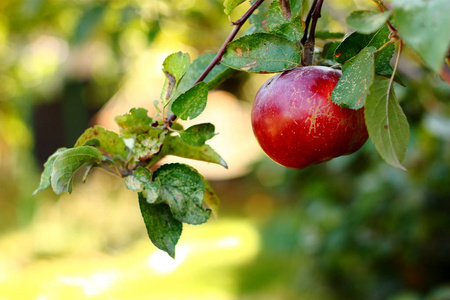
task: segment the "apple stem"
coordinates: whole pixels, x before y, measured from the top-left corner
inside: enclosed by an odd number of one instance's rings
[[[218,63],[219,63],[223,56],[229,43],[234,39],[241,28],[248,19],[254,12],[265,0],[258,0],[236,21],[231,21],[231,23],[234,27],[222,45],[214,58],[194,83],[193,86],[202,81],[206,78],[206,77]],[[165,123],[167,127],[170,127],[177,118],[175,114],[172,113],[166,118]]]
[[[318,20],[321,16],[321,11],[324,0],[314,0],[310,10],[305,21],[305,27],[304,34],[301,40],[301,44],[303,45],[303,49],[302,66],[308,66],[312,65],[314,53],[315,41],[315,35],[316,25]],[[309,26],[311,22],[311,27]],[[309,35],[307,34],[309,30]]]

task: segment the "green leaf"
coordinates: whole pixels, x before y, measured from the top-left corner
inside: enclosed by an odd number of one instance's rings
[[[138,167],[133,173],[125,178],[125,184],[127,188],[133,191],[138,192],[142,192],[147,200],[147,202],[152,203],[156,202],[159,196],[160,190],[160,181],[152,181],[152,173],[148,168]]]
[[[208,93],[208,88],[206,82],[200,82],[194,86],[184,93],[179,96],[172,104],[171,109],[179,118],[183,120],[194,119],[202,113],[206,106],[207,99]]]
[[[205,144],[200,146],[196,146],[190,145],[183,141],[182,137],[172,136],[167,136],[162,147],[161,151],[150,163],[154,163],[158,160],[167,155],[172,155],[190,159],[198,160],[207,162],[214,163],[221,165],[226,168],[228,167],[226,163],[220,155],[215,152],[210,146]]]
[[[375,68],[375,73],[379,75],[388,76],[392,75],[393,69],[391,65],[391,60],[393,56],[395,49],[395,44],[392,43],[384,48],[379,52],[376,53]],[[390,32],[389,27],[385,24],[380,30],[375,33],[370,41],[367,46],[372,46],[378,49],[386,44],[390,39]]]
[[[193,125],[184,131],[180,131],[179,133],[182,139],[187,143],[191,145],[197,146],[201,146],[202,145],[208,140],[215,136],[215,127],[213,124],[209,123],[203,123],[201,124]]]
[[[97,163],[102,162],[103,156],[99,150],[93,147],[87,146],[82,146],[75,148],[71,148],[64,151],[57,156],[53,164],[53,168],[51,176],[51,186],[56,194],[60,194],[63,192],[67,192],[71,193],[72,189],[72,181],[74,173],[86,163]]]
[[[302,28],[302,21],[300,16],[293,18],[285,18],[284,14],[279,1],[274,1],[270,6],[266,26],[267,31],[273,34],[281,36],[295,43],[301,39],[303,35]]]
[[[88,177],[92,172],[94,168],[98,166],[98,164],[94,162],[90,162],[92,163],[87,163],[85,167],[85,171],[82,178],[82,183],[84,183],[86,182]]]
[[[161,98],[167,102],[171,97],[173,92],[176,88],[179,82],[185,74],[189,67],[190,63],[190,58],[188,53],[177,52],[170,55],[164,60],[163,65],[163,71],[166,76],[165,83],[161,94]]]
[[[358,109],[364,106],[365,100],[374,77],[374,54],[376,50],[374,47],[367,47],[362,50],[354,59],[348,62],[349,66],[345,68],[342,76],[333,90],[332,95],[332,101],[336,104],[354,109]]]
[[[244,0],[226,0],[223,2],[224,8],[224,10],[225,14],[230,15],[236,7],[246,1]]]
[[[172,130],[179,131],[183,131],[184,129],[183,125],[179,123],[177,123],[176,120],[173,124],[172,122],[171,128]]]
[[[249,18],[249,23],[252,25],[246,33],[246,35],[251,34],[258,33],[256,32],[262,33],[260,32],[265,33],[267,32],[266,28],[267,20],[269,10],[269,6],[268,1],[264,2],[258,7],[257,11],[252,14]]]
[[[339,46],[340,42],[327,42],[323,47],[321,57],[322,57],[327,60],[334,60],[334,53],[337,47]]]
[[[321,31],[316,31],[315,34],[315,38],[318,39],[340,39],[344,37],[346,35],[343,33],[339,32]]]
[[[435,0],[431,1],[419,0],[394,0],[393,3],[395,18],[399,36],[403,39],[406,44],[416,51],[426,64],[437,73],[439,73],[444,63],[444,59],[449,48],[450,44],[450,0]]]
[[[393,68],[391,64],[391,60],[393,56],[395,49],[395,44],[391,43],[393,44],[391,44],[387,46],[379,52],[376,53],[375,60],[375,74],[389,77],[390,76],[391,76],[393,72]],[[396,81],[400,82],[397,75],[396,76]]]
[[[95,146],[100,148],[112,156],[117,155],[121,156],[122,158],[126,158],[128,153],[126,149],[126,146],[122,138],[120,138],[118,134],[112,131],[107,130],[100,126],[96,126],[87,129],[78,139],[74,147],[87,146],[87,142],[91,141],[92,139],[96,139],[100,144]],[[90,143],[89,146],[93,146]]]
[[[336,49],[334,56],[337,63],[344,63],[353,58],[363,49],[367,47],[372,46],[378,49],[384,45],[390,40],[389,36],[390,32],[389,27],[385,25],[375,33],[367,35],[355,32],[350,35],[345,39],[341,43]],[[386,47],[376,54],[375,67],[375,73],[384,76],[391,76],[393,69],[390,62],[396,46],[392,44]]]
[[[205,194],[205,185],[200,174],[193,168],[183,164],[176,163],[174,164],[166,164],[157,169],[154,174],[154,178],[159,180],[161,184],[160,198],[159,198],[158,202],[163,202],[168,204],[173,215],[178,220],[190,224],[200,224],[206,222],[209,218],[210,214],[210,210],[203,208],[203,201]]]
[[[339,63],[343,63],[357,55],[357,54],[369,44],[374,35],[367,35],[354,32],[347,37],[346,37],[336,49],[335,52],[335,60]]]
[[[115,119],[116,122],[119,126],[121,130],[121,134],[126,137],[129,137],[135,134],[140,133],[145,133],[152,128],[151,123],[152,125],[153,121],[148,115],[148,111],[143,108],[132,108],[129,113],[120,116],[116,116]]]
[[[365,113],[366,124],[369,135],[382,158],[389,164],[402,170],[406,170],[401,164],[406,152],[409,140],[409,125],[406,117],[402,109],[397,100],[393,88],[388,92],[389,79],[377,76],[374,81],[369,94],[366,100]]]
[[[85,146],[100,147],[100,141],[98,139],[94,138],[91,138],[86,140],[79,146]]]
[[[163,71],[165,74],[169,74],[174,77],[175,81],[179,82],[188,69],[190,64],[190,58],[189,54],[180,52],[170,54],[168,57],[167,56],[163,63]]]
[[[301,62],[301,54],[296,44],[283,37],[276,35],[264,33],[257,33],[244,36],[229,44],[223,58],[222,63],[232,68],[244,71],[265,73],[270,72],[280,72],[298,67]]]
[[[290,0],[291,18],[292,19],[300,17],[301,19],[302,13],[302,9],[303,1],[295,0]]]
[[[374,32],[381,28],[386,22],[390,15],[391,11],[387,11],[381,13],[373,11],[361,10],[363,11],[354,11],[348,16],[346,20],[348,25],[354,29],[358,32],[365,34],[369,34]]]
[[[139,200],[139,204],[141,212],[147,231],[149,238],[156,247],[168,253],[173,258],[175,258],[175,247],[182,233],[182,223],[173,217],[168,205],[164,203],[152,204],[147,202],[145,196],[141,193],[138,194]]]
[[[180,81],[174,96],[173,98],[175,99],[181,94],[185,92],[191,88],[216,55],[215,53],[210,53],[197,57],[192,63],[189,67],[186,73]],[[216,64],[213,68],[203,81],[207,84],[209,90],[214,88],[226,79],[237,72],[236,70],[227,67],[221,64]]]
[[[33,192],[33,195],[35,195],[41,191],[51,186],[51,175],[53,170],[53,166],[54,162],[59,155],[66,150],[68,149],[66,148],[59,148],[56,152],[51,155],[44,164],[44,169],[41,175],[40,183],[38,188]]]

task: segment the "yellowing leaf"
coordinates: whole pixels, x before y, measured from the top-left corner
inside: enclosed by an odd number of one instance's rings
[[[230,15],[236,7],[246,1],[244,0],[225,0],[223,4],[224,6],[224,12],[228,15]]]

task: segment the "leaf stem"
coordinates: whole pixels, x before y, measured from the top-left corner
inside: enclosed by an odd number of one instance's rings
[[[398,69],[399,62],[403,45],[403,41],[401,40],[399,40],[399,44],[398,51],[394,66],[392,75],[391,75],[388,87],[387,94],[388,96],[386,97],[389,97],[391,91],[393,86],[394,78]],[[386,100],[387,106],[389,101],[387,101]]]
[[[391,44],[396,42],[396,40],[395,39],[391,39],[379,48],[376,51],[377,55],[379,53],[385,48]]]
[[[237,21],[231,22],[234,27],[220,48],[217,54],[203,72],[194,83],[193,86],[200,82],[204,80],[206,77],[219,62],[222,58],[224,54],[229,43],[235,38],[237,34],[240,30],[243,25],[247,20],[254,12],[265,0],[257,0]],[[171,124],[177,119],[176,115],[172,113],[172,114],[167,117],[165,121],[166,126],[170,129]]]
[[[399,45],[396,59],[392,74],[389,81],[387,89],[386,98],[385,110],[386,114],[385,118],[386,122],[385,128],[387,129],[391,128],[391,124],[390,121],[391,119],[389,115],[389,109],[391,98],[395,95],[391,94],[393,86],[394,80],[394,78],[398,69],[399,62],[402,49],[403,45],[403,41],[399,39]],[[405,168],[400,164],[398,155],[396,153],[394,158],[396,165],[392,165],[403,171],[406,171],[406,168]],[[396,138],[392,136],[391,130],[388,130],[389,142],[391,148],[392,150],[393,148],[394,152],[398,152],[394,150],[393,138]],[[405,120],[407,123],[406,119]]]
[[[99,147],[95,147],[106,157],[106,161],[108,161],[115,169],[118,173],[118,174],[111,171],[109,172],[116,175],[120,174],[121,177],[124,177],[124,173],[122,170],[122,169],[113,158],[110,154],[103,149]]]
[[[125,177],[125,175],[116,168],[115,168],[120,174],[117,173],[109,169],[105,166],[102,165],[100,168],[102,170],[110,174],[120,177]]]

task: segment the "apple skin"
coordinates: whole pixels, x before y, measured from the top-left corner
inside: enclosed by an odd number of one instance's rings
[[[272,160],[288,168],[300,169],[315,164],[329,160],[336,157],[353,153],[359,149],[366,142],[368,135],[364,118],[364,108],[355,110],[338,106],[331,101],[331,94],[341,75],[341,71],[327,67],[317,66],[307,66],[298,68],[278,74],[264,83],[256,95],[252,110],[251,119],[254,134],[263,150]]]

